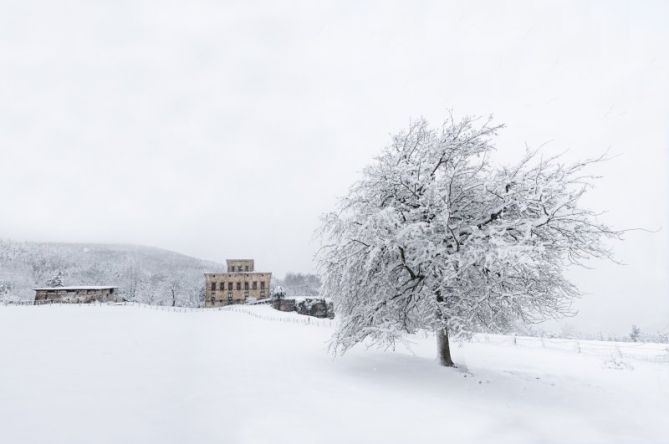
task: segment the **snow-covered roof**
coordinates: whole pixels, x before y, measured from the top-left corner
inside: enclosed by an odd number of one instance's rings
[[[227,275],[232,275],[241,274],[250,275],[267,274],[271,274],[270,272],[248,271],[242,271],[228,272],[223,271],[219,272],[212,272],[204,273],[205,276],[222,275],[220,276]]]
[[[115,289],[119,287],[113,286],[63,286],[61,287],[42,287],[32,289],[38,291],[58,291],[65,290],[63,291],[85,290],[96,290]]]

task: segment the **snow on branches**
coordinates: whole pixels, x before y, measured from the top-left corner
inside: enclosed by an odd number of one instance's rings
[[[583,263],[588,258],[610,256],[601,239],[621,235],[597,221],[597,213],[579,206],[579,200],[595,179],[585,172],[586,167],[600,159],[565,166],[558,157],[543,159],[531,151],[516,166],[497,167],[489,160],[494,147],[491,141],[501,127],[469,118],[456,122],[452,118],[439,128],[433,129],[422,119],[393,138],[392,142],[374,162],[364,170],[362,179],[354,185],[337,210],[324,216],[321,231],[323,245],[318,255],[323,281],[323,296],[333,298],[341,321],[333,343],[336,350],[343,351],[366,339],[390,346],[404,334],[426,329],[448,334],[465,335],[474,330],[503,330],[516,320],[533,321],[570,313],[572,300],[579,292],[563,275],[566,265]]]

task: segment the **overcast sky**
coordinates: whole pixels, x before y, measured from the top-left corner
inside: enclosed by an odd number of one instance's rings
[[[661,1],[459,2],[258,2],[117,0],[44,2],[0,0],[0,239],[145,244],[217,261],[235,257],[254,257],[261,272],[313,271],[314,233],[322,213],[329,210],[394,133],[421,115],[436,123],[451,110],[456,114],[491,114],[507,127],[498,139],[498,161],[513,161],[529,146],[545,145],[546,152],[568,151],[567,158],[591,157],[608,150],[619,157],[596,169],[603,177],[585,203],[608,212],[602,219],[617,228],[644,227],[659,233],[631,233],[613,248],[625,266],[596,262],[591,270],[572,273],[587,295],[577,304],[582,313],[572,321],[577,328],[627,331],[633,321],[649,329],[669,328],[669,174],[669,3]]]

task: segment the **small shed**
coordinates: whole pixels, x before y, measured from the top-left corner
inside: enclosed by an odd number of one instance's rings
[[[104,302],[118,302],[122,301],[118,294],[118,288],[114,286],[64,286],[60,287],[49,287],[35,288],[35,305],[50,303],[81,303]]]

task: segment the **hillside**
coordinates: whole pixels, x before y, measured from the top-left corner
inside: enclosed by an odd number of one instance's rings
[[[669,431],[665,413],[669,410],[669,367],[666,361],[649,356],[625,357],[623,367],[610,366],[609,357],[583,352],[514,345],[497,337],[454,347],[454,358],[462,367],[452,370],[436,365],[433,337],[411,337],[411,351],[401,347],[396,352],[359,348],[334,361],[326,352],[333,322],[300,318],[265,307],[231,307],[221,310],[187,310],[142,306],[66,305],[62,306],[0,306],[0,337],[13,339],[0,342],[0,355],[11,357],[0,366],[0,413],[3,442],[98,443],[346,443],[568,443],[666,443]]]
[[[224,269],[224,265],[187,256],[163,249],[131,245],[19,242],[0,240],[0,299],[29,300],[34,296],[33,287],[46,284],[48,280],[61,272],[65,285],[115,285],[119,287],[122,295],[129,300],[157,304],[172,304],[172,293],[178,305],[192,306],[197,304],[203,287],[203,272]]]

